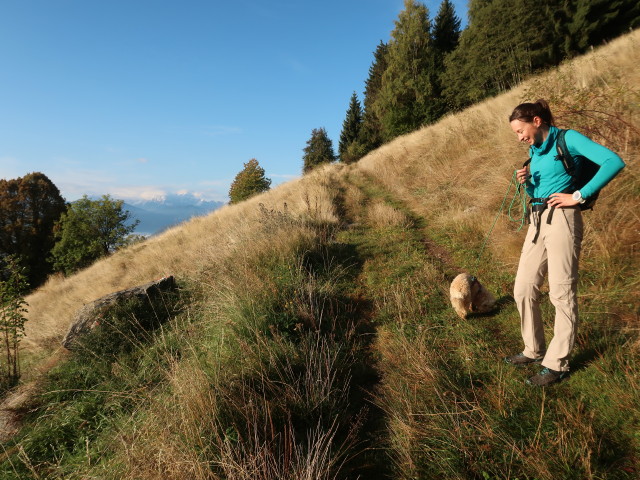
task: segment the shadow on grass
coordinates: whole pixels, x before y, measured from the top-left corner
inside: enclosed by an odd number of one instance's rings
[[[480,313],[471,313],[467,315],[467,319],[473,319],[490,318],[502,313],[505,309],[513,307],[514,300],[512,296],[501,296],[496,302],[494,309],[488,312]]]

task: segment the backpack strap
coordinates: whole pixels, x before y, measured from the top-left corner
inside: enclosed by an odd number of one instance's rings
[[[567,174],[571,176],[574,183],[577,172],[577,167],[576,162],[574,158],[569,151],[566,143],[565,136],[568,130],[564,129],[559,129],[556,139],[556,149],[557,153],[556,160],[562,161],[565,170]]]
[[[600,167],[585,157],[580,156],[580,161],[570,153],[566,143],[565,136],[569,130],[564,130],[560,129],[557,135],[556,142],[556,149],[558,154],[555,159],[562,161],[564,167],[567,174],[571,176],[572,182],[562,193],[571,193],[578,190],[592,178]],[[580,210],[592,209],[598,197],[599,191],[589,197],[586,202],[579,205]]]

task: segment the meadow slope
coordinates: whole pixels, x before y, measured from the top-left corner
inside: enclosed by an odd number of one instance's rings
[[[3,444],[0,478],[328,479],[339,478],[477,478],[481,479],[634,478],[640,475],[639,288],[639,186],[637,169],[640,147],[640,31],[636,31],[499,96],[390,142],[353,165],[330,165],[259,196],[193,220],[116,254],[69,278],[56,277],[27,298],[30,307],[23,349],[25,383],[33,394],[17,408],[23,428]],[[542,97],[549,100],[560,127],[576,128],[620,153],[628,167],[604,190],[594,211],[585,214],[586,229],[580,284],[581,325],[570,378],[553,388],[534,390],[523,382],[533,369],[513,370],[500,359],[520,348],[519,324],[510,291],[524,233],[516,211],[506,212],[513,194],[512,174],[528,155],[508,127],[507,117],[517,103]],[[83,304],[111,292],[171,274],[177,277],[181,290],[160,305],[128,304],[115,311],[83,349],[52,360],[73,315]],[[495,313],[459,320],[448,304],[448,284],[459,271],[473,271],[500,300]],[[134,336],[130,325],[154,325],[142,335]]]

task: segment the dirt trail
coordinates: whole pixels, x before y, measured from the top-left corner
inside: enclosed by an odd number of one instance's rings
[[[363,195],[368,197],[372,194],[366,194],[367,186],[377,189],[377,197],[385,200],[388,204],[400,209],[410,219],[421,236],[421,240],[426,252],[446,275],[450,281],[458,273],[466,271],[456,263],[450,251],[444,246],[439,244],[429,236],[428,223],[427,219],[419,212],[411,202],[394,192],[370,175],[363,172],[359,172],[357,178],[347,176],[345,180],[362,191]]]
[[[0,444],[8,441],[19,432],[22,418],[29,410],[33,404],[35,397],[39,394],[42,381],[42,376],[54,367],[67,355],[67,351],[63,348],[59,348],[37,368],[37,373],[34,379],[26,383],[19,385],[7,393],[5,397],[0,400]]]

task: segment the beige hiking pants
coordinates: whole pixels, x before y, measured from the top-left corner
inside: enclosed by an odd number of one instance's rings
[[[534,358],[544,357],[542,365],[553,370],[562,371],[569,371],[569,356],[575,341],[578,325],[577,288],[579,258],[583,233],[583,226],[581,212],[578,207],[556,208],[553,213],[551,225],[546,223],[551,209],[546,209],[542,214],[540,220],[540,232],[536,243],[531,242],[537,233],[533,219],[524,242],[514,286],[514,296],[521,319],[521,330],[525,347],[523,352],[527,357]],[[549,297],[555,308],[554,334],[547,350],[540,306],[540,287],[548,273]]]

